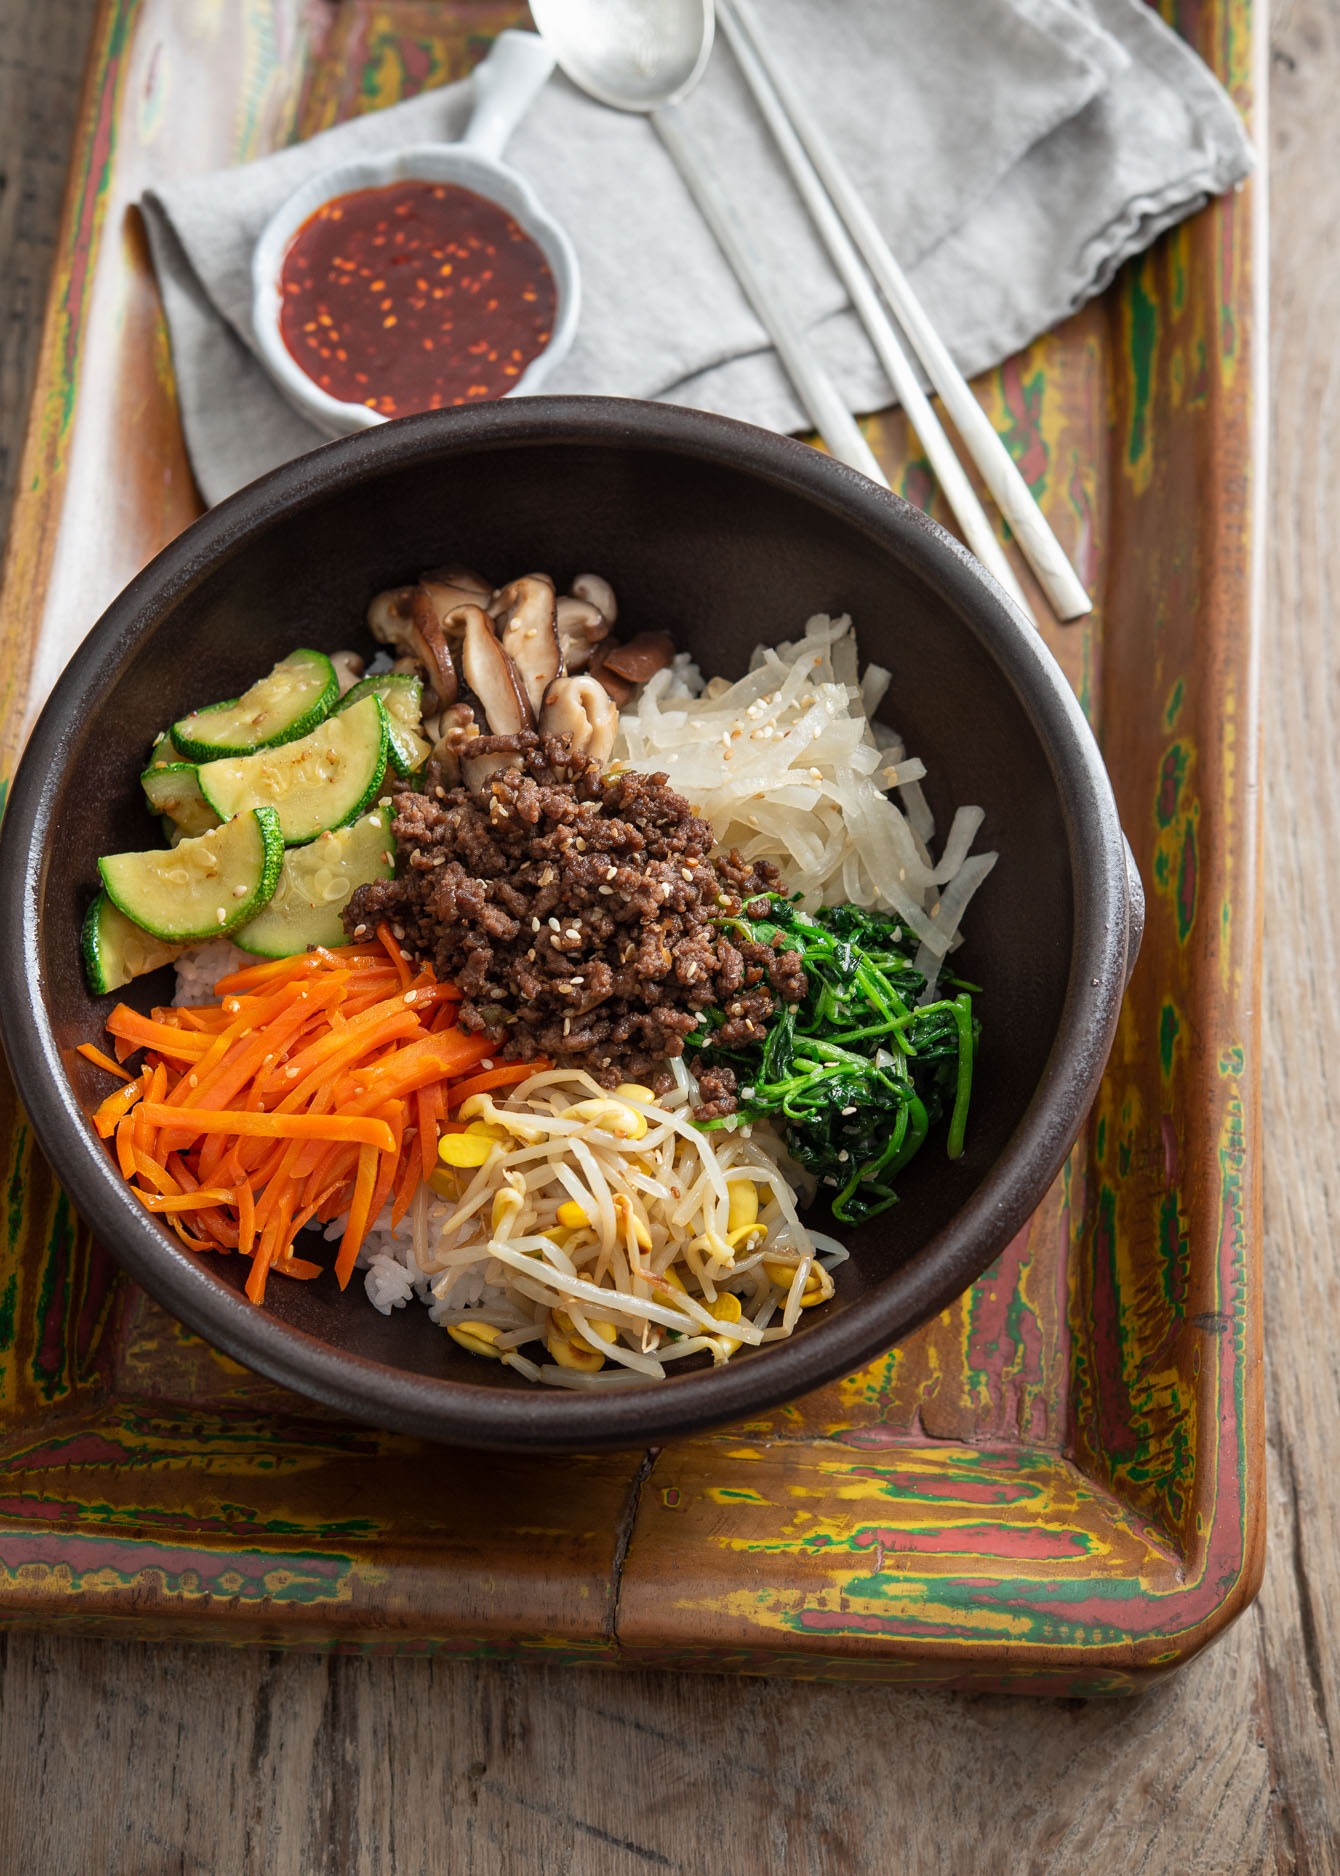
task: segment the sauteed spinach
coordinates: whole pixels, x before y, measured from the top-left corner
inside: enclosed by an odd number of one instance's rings
[[[947,1112],[947,1155],[957,1159],[963,1149],[979,1023],[972,1013],[971,986],[946,973],[939,981],[951,994],[918,1006],[927,979],[913,964],[914,949],[892,916],[844,904],[808,913],[775,894],[766,915],[722,921],[742,936],[801,954],[808,984],[802,1003],[780,1009],[761,1044],[728,1049],[711,1039],[724,1020],[720,1010],[707,1010],[700,1030],[687,1041],[699,1048],[704,1064],[729,1065],[737,1076],[740,1121],[769,1117],[780,1121],[790,1151],[830,1195],[833,1213],[843,1223],[859,1224],[897,1202],[893,1181]],[[705,1123],[718,1128],[734,1124],[730,1116]]]

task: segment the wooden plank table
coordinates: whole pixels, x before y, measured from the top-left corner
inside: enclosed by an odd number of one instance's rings
[[[0,1636],[0,1867],[49,1872],[376,1872],[508,1870],[530,1865],[580,1875],[627,1870],[857,1872],[867,1869],[1197,1872],[1336,1869],[1340,1815],[1330,1717],[1340,1713],[1340,1662],[1325,1611],[1340,1600],[1340,1491],[1327,1440],[1340,1430],[1329,1200],[1336,1185],[1333,1106],[1340,1010],[1330,992],[1335,950],[1337,763],[1328,576],[1340,559],[1332,540],[1328,389],[1340,274],[1331,228],[1340,200],[1340,125],[1332,104],[1340,74],[1340,24],[1317,0],[1280,7],[1273,73],[1275,521],[1266,653],[1267,799],[1270,869],[1265,1071],[1271,1402],[1270,1560],[1260,1602],[1217,1646],[1137,1702],[1026,1702],[775,1682],[101,1644],[53,1634]],[[0,0],[0,528],[7,511],[92,0]]]

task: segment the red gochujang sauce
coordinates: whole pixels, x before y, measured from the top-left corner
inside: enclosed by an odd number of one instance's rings
[[[281,273],[281,332],[289,353],[318,386],[338,400],[366,404],[386,417],[498,398],[511,389],[551,337],[556,304],[556,285],[541,249],[501,207],[476,193],[452,184],[409,181],[342,194],[321,207],[301,226],[287,251]]]

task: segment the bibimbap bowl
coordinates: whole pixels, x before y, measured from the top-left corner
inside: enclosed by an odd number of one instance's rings
[[[406,419],[330,445],[268,476],[210,512],[161,554],[110,607],[56,687],[23,755],[0,834],[1,922],[12,966],[0,987],[0,1017],[13,1074],[47,1156],[80,1212],[129,1272],[182,1321],[241,1362],[357,1419],[444,1442],[525,1450],[633,1447],[752,1414],[859,1367],[939,1310],[980,1275],[1037,1206],[1076,1137],[1100,1080],[1141,931],[1142,902],[1100,755],[1062,674],[1039,639],[964,550],[917,510],[804,444],[690,410],[614,400],[539,398]],[[500,581],[525,568],[547,568],[563,581],[590,567],[610,580],[633,630],[669,631],[709,674],[740,675],[755,644],[798,638],[813,613],[851,614],[862,657],[891,671],[884,717],[923,761],[941,840],[955,805],[979,802],[986,816],[977,844],[1001,856],[971,905],[954,970],[979,985],[982,1031],[965,1152],[924,1151],[899,1175],[899,1203],[864,1225],[834,1228],[820,1202],[811,1215],[851,1250],[832,1300],[806,1310],[790,1338],[602,1393],[547,1390],[456,1345],[419,1307],[379,1314],[358,1282],[272,1280],[262,1309],[245,1300],[246,1259],[193,1254],[132,1195],[87,1117],[107,1093],[108,1077],[75,1050],[104,1040],[103,1022],[118,997],[140,1009],[172,1001],[171,968],[138,979],[111,998],[91,995],[81,968],[79,933],[104,854],[150,845],[152,827],[135,783],[147,748],[164,725],[211,698],[235,696],[296,644],[327,651],[366,642],[365,613],[374,593],[452,559]]]

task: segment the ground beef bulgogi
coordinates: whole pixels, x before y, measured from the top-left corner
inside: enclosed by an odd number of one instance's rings
[[[628,1078],[667,1088],[666,1058],[680,1055],[703,1010],[715,1005],[726,1018],[713,1041],[728,1047],[761,1039],[776,1004],[800,1001],[806,982],[798,955],[730,935],[718,923],[779,884],[775,866],[712,853],[713,831],[658,774],[606,773],[559,738],[525,734],[472,741],[471,757],[500,754],[513,760],[478,791],[430,783],[431,793],[403,792],[394,798],[399,877],[358,888],[343,916],[351,937],[362,937],[386,921],[406,950],[462,989],[461,1026],[496,1038],[500,1060],[547,1057],[557,1065],[582,1067],[606,1087]],[[727,1070],[709,1070],[702,1112],[709,1117],[735,1110],[734,1076]]]

